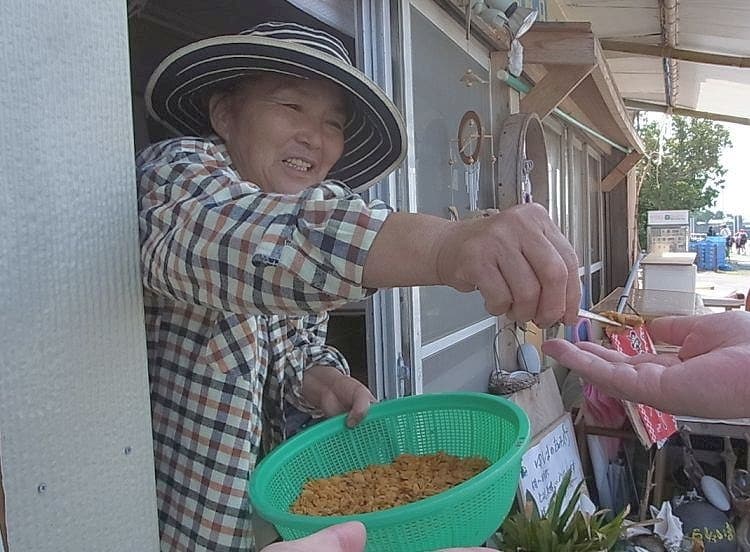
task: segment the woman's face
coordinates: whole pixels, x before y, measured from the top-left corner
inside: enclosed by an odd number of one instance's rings
[[[225,142],[233,162],[243,179],[259,185],[264,191],[272,193],[295,194],[324,180],[332,167],[342,155],[344,146],[344,126],[347,119],[344,91],[330,81],[296,78],[277,75],[261,75],[230,93],[214,95],[209,102],[212,127]]]

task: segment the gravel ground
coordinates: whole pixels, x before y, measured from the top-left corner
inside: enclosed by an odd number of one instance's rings
[[[733,252],[729,260],[729,264],[735,269],[731,271],[699,271],[697,275],[696,286],[696,292],[705,297],[727,297],[732,296],[736,293],[747,294],[750,287],[750,255],[739,255]]]

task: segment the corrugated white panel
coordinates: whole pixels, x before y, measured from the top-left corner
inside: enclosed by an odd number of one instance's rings
[[[709,67],[688,63],[680,63],[680,93],[678,99],[680,105],[696,106],[699,110],[717,113],[727,113],[750,118],[750,75],[746,70],[739,70],[727,67]]]
[[[679,48],[704,52],[750,57],[750,4],[745,0],[680,0],[677,6],[678,22],[677,35]],[[750,118],[750,104],[747,100],[750,89],[750,74],[744,69],[679,61],[677,76],[677,106],[706,112]],[[658,0],[555,0],[568,21],[590,21],[594,31],[600,39],[612,38],[659,45],[661,39]],[[661,58],[644,56],[623,56],[608,51],[607,58],[619,89],[624,98],[665,104],[664,77]]]
[[[745,0],[723,0],[719,3],[714,0],[681,0],[678,5],[679,23],[679,47],[686,49],[733,55],[750,56],[750,4]]]
[[[128,69],[126,2],[100,2],[3,0],[0,4],[0,168],[0,191],[3,209],[0,218],[0,446],[9,530],[9,552],[149,551],[158,549],[142,304],[139,276],[136,210]]]
[[[664,95],[664,87],[662,62],[660,58],[612,56],[607,61],[616,78],[618,88],[623,97],[631,98],[635,97],[651,101],[663,101]]]
[[[623,38],[637,37],[660,32],[660,26],[658,0],[558,0],[568,21],[591,21],[594,33],[600,38]]]

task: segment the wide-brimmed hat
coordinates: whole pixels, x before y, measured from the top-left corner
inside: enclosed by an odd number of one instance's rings
[[[341,180],[357,192],[368,188],[396,168],[406,153],[405,125],[397,108],[378,86],[352,65],[344,45],[339,40],[325,32],[297,24],[273,22],[261,24],[239,34],[214,37],[189,44],[166,57],[152,74],[146,87],[145,100],[149,114],[176,135],[199,135],[209,127],[209,118],[204,98],[208,90],[260,71],[305,78],[325,78],[342,87],[350,100],[351,114],[344,130],[345,142],[343,155],[329,173],[328,178]]]

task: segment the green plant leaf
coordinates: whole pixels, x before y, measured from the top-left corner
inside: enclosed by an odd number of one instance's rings
[[[572,516],[576,513],[580,500],[583,488],[583,481],[580,481],[573,492],[567,505],[560,517],[560,521],[558,531],[563,531],[570,521]],[[566,495],[562,494],[563,498]]]
[[[501,528],[502,536],[502,550],[506,552],[599,552],[612,549],[616,544],[621,534],[623,522],[629,511],[627,507],[610,521],[606,520],[607,510],[600,510],[589,516],[577,510],[579,500],[583,490],[583,482],[579,483],[572,493],[569,501],[563,509],[564,501],[573,476],[567,472],[550,501],[550,505],[544,516],[540,516],[538,505],[531,494],[527,492],[527,503],[524,508],[508,517]]]

